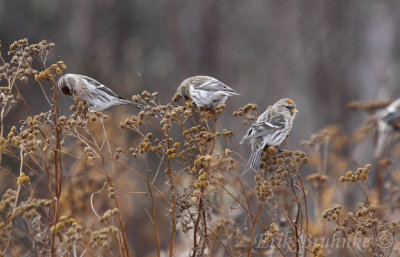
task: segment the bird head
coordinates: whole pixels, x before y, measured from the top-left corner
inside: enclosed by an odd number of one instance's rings
[[[74,80],[70,75],[71,74],[66,74],[59,79],[57,83],[58,85],[59,90],[64,94],[66,95],[70,95],[70,96],[74,94],[74,88],[73,84]]]
[[[190,77],[189,79],[185,79],[179,86],[177,89],[177,94],[178,94],[183,97],[186,99],[184,100],[189,100],[189,90],[190,82],[191,84]]]
[[[273,105],[279,110],[279,111],[287,116],[292,116],[293,118],[298,111],[296,108],[296,106],[293,100],[287,98],[283,98]]]

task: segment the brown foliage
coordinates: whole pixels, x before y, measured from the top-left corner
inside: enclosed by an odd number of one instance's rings
[[[212,109],[198,109],[190,101],[181,105],[172,103],[162,104],[157,93],[144,92],[133,96],[132,100],[147,105],[138,115],[92,113],[87,111],[87,104],[76,99],[69,116],[60,116],[57,101],[59,96],[55,79],[67,68],[61,61],[49,66],[46,61],[47,53],[55,44],[44,42],[30,45],[26,39],[13,43],[10,48],[8,62],[0,55],[1,108],[0,141],[4,186],[0,206],[0,242],[1,256],[137,256],[257,256],[318,256],[365,252],[377,256],[387,256],[400,249],[395,239],[400,225],[388,219],[399,211],[393,196],[399,196],[399,182],[396,163],[385,161],[387,175],[394,178],[390,187],[383,190],[382,198],[377,198],[367,184],[374,167],[370,165],[343,174],[349,165],[350,159],[344,151],[356,141],[342,133],[340,126],[328,126],[303,144],[310,151],[292,150],[277,151],[274,147],[264,148],[260,170],[253,170],[254,180],[248,180],[240,175],[246,165],[246,160],[230,148],[233,132],[220,128],[218,121],[224,111],[225,105]],[[22,84],[26,84],[32,77],[37,83],[50,110],[34,116],[19,89]],[[359,236],[367,243],[364,250],[354,246],[333,248],[329,245],[303,239],[311,236],[330,238],[332,234],[348,242]],[[15,125],[7,132],[4,124],[8,111],[16,104],[24,104],[28,115],[21,125]],[[256,118],[257,105],[249,104],[232,113],[247,125]],[[353,187],[362,191],[362,200],[357,205],[356,213],[345,211],[343,206],[352,209],[352,202],[345,202],[344,198],[353,193]],[[45,68],[39,72],[32,67],[34,58]],[[384,198],[390,191],[392,198]],[[308,169],[313,174],[305,176]],[[339,200],[342,205],[334,205]]]

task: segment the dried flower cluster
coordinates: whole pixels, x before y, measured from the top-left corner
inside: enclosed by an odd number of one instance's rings
[[[235,132],[226,129],[218,120],[224,114],[225,104],[211,108],[197,108],[192,101],[180,102],[181,98],[175,95],[172,103],[163,104],[158,93],[145,91],[131,98],[145,107],[137,113],[123,112],[89,112],[89,105],[76,96],[68,114],[61,115],[59,110],[57,80],[67,68],[61,60],[48,66],[49,52],[55,45],[45,41],[30,45],[27,39],[13,42],[8,53],[9,62],[0,55],[0,97],[2,103],[0,113],[0,155],[3,185],[0,203],[0,256],[176,256],[180,255],[189,256],[335,256],[346,254],[348,249],[333,249],[321,243],[304,244],[303,236],[312,235],[329,237],[333,234],[349,241],[360,235],[367,242],[366,247],[374,256],[387,256],[392,252],[397,254],[400,250],[397,240],[400,224],[391,218],[400,210],[394,202],[400,197],[398,163],[390,155],[376,162],[378,167],[382,167],[388,178],[375,185],[373,177],[378,175],[374,163],[343,174],[353,163],[348,153],[361,140],[369,137],[372,126],[347,136],[339,125],[327,126],[303,143],[307,150],[290,150],[287,141],[283,151],[275,147],[265,147],[261,157],[261,169],[253,172],[254,181],[240,174],[245,170],[247,153],[242,157],[231,144]],[[49,110],[38,114],[32,113],[29,103],[18,88],[26,84],[35,83]],[[257,118],[257,104],[248,104],[232,113],[247,126]],[[23,105],[27,113],[22,122],[8,126],[8,111],[17,104]],[[379,102],[349,104],[349,108],[372,112],[389,104],[383,101]],[[344,195],[354,195],[357,205],[353,208],[354,200],[338,205]],[[363,192],[361,197],[352,191],[360,188]],[[392,148],[393,155],[400,154],[400,149]],[[378,190],[374,195],[371,185]]]
[[[363,168],[358,168],[355,172],[351,171],[347,171],[345,176],[341,176],[339,179],[340,182],[349,182],[366,181],[368,180],[368,176],[371,166],[372,165],[368,164]]]

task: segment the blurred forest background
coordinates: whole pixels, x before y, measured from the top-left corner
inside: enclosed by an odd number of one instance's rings
[[[249,102],[257,104],[261,110],[283,97],[294,98],[300,112],[294,126],[291,142],[294,146],[312,132],[332,123],[340,123],[351,126],[347,121],[360,113],[350,113],[345,106],[348,101],[357,99],[366,100],[400,97],[400,49],[399,25],[400,21],[400,2],[395,0],[379,1],[348,0],[322,1],[264,1],[258,0],[241,2],[205,0],[201,1],[132,1],[83,1],[79,0],[65,1],[16,1],[0,0],[0,36],[3,46],[7,46],[15,40],[26,37],[33,43],[43,39],[56,43],[57,49],[51,52],[51,59],[62,59],[68,67],[67,72],[88,75],[105,84],[126,98],[145,89],[159,92],[164,103],[170,100],[180,82],[187,77],[194,75],[207,75],[214,76],[238,91],[242,96],[229,98],[228,107],[229,112]],[[34,97],[41,92],[32,87],[25,87],[40,112],[42,99]],[[228,129],[235,127],[229,114],[221,118]],[[12,111],[16,118],[24,111],[22,105]],[[66,99],[64,107],[71,105],[70,99]],[[3,47],[3,56],[8,51]],[[242,127],[240,133],[246,130]]]
[[[220,1],[206,0],[199,1],[109,0],[88,1],[84,0],[58,1],[0,0],[0,34],[2,56],[7,56],[8,47],[12,42],[21,38],[27,38],[31,44],[45,39],[56,44],[49,57],[49,65],[61,59],[68,67],[65,73],[75,73],[87,75],[103,83],[125,98],[146,90],[159,93],[162,104],[169,103],[182,79],[195,75],[208,75],[218,78],[242,95],[229,98],[219,126],[236,132],[231,148],[249,158],[248,146],[239,146],[238,142],[247,128],[231,115],[233,111],[250,102],[259,105],[259,113],[282,97],[293,98],[299,110],[289,141],[290,149],[303,149],[300,142],[329,124],[341,124],[346,132],[354,130],[364,118],[360,113],[346,109],[347,102],[354,100],[394,99],[400,96],[400,1],[392,0],[372,1],[356,0],[298,1],[264,0],[236,1],[224,0]],[[20,88],[35,114],[48,110],[39,88],[32,81]],[[372,160],[372,142],[362,145],[363,155],[353,158],[352,168],[365,165],[365,160]],[[20,103],[11,110],[7,121],[11,124],[26,117],[26,111]],[[68,108],[73,102],[69,97],[60,97],[62,114],[70,113]],[[129,107],[114,107],[106,112],[111,113],[123,110],[129,116],[138,111]],[[144,215],[134,221],[149,220]]]

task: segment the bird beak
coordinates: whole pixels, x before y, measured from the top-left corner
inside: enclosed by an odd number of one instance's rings
[[[292,109],[291,110],[292,113],[297,113],[299,111],[295,108],[294,108]]]
[[[173,102],[176,102],[180,100],[182,96],[178,93],[176,93],[172,99]]]

